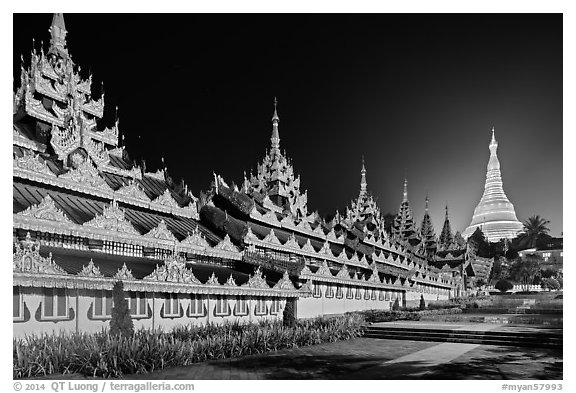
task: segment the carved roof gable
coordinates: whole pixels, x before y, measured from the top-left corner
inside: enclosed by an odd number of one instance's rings
[[[133,280],[135,279],[130,269],[129,270],[124,262],[122,268],[118,269],[117,273],[114,276],[115,279],[120,280]]]
[[[132,180],[132,181],[115,191],[116,194],[122,195],[130,197],[148,202],[150,202],[150,199],[145,193],[136,181]]]
[[[232,243],[228,234],[226,234],[223,240],[217,244],[217,245],[213,248],[218,250],[234,252],[238,252],[238,249]]]
[[[302,246],[302,250],[305,251],[311,252],[313,253],[317,253],[311,244],[309,239],[307,239],[306,243]]]
[[[144,235],[144,237],[172,241],[177,242],[176,238],[173,234],[168,228],[164,220],[162,218],[157,227],[154,228]]]
[[[252,288],[269,289],[270,287],[267,283],[265,277],[266,276],[263,276],[261,272],[260,267],[258,267],[255,271],[253,275],[250,275],[249,280],[244,284],[242,285],[244,286]]]
[[[274,287],[274,289],[294,290],[295,288],[291,280],[290,279],[287,271],[285,271],[282,278],[278,281]]]
[[[196,278],[191,269],[187,268],[184,258],[171,256],[165,260],[164,265],[160,266],[157,265],[153,273],[145,277],[144,280],[162,281],[196,284],[201,284],[201,282]]]
[[[343,265],[341,269],[338,272],[336,276],[337,277],[339,278],[350,279],[350,277],[348,269],[346,265]]]
[[[131,234],[140,235],[140,234],[126,218],[124,212],[118,205],[116,201],[112,201],[109,206],[104,207],[102,215],[98,215],[91,220],[83,224],[83,226],[103,229]]]
[[[227,286],[237,286],[237,285],[231,273],[228,279],[225,283],[224,285]]]
[[[322,264],[316,272],[315,274],[329,277],[333,277],[333,276],[327,264],[326,260],[324,260]]]
[[[284,246],[300,250],[300,247],[298,243],[294,234],[290,234],[290,235]]]
[[[273,244],[278,244],[279,246],[280,242],[278,238],[277,238],[275,234],[274,229],[271,229],[269,233],[267,235],[263,240],[265,242]]]
[[[211,276],[209,278],[206,283],[206,285],[210,285],[217,286],[221,285],[218,280],[214,272],[213,272]]]
[[[40,246],[40,242],[32,240],[29,231],[24,241],[15,243],[15,249],[13,255],[13,272],[46,274],[68,274],[60,266],[56,265],[52,258],[51,252],[48,257],[43,257],[39,254]]]
[[[53,200],[48,193],[39,204],[30,206],[25,210],[17,214],[21,216],[33,217],[39,219],[59,222],[64,223],[71,223],[71,221],[61,210],[57,208]]]
[[[181,244],[184,245],[190,246],[194,248],[205,249],[210,247],[209,243],[206,240],[200,231],[199,230],[197,226],[184,240],[182,240]]]
[[[97,266],[94,265],[92,258],[87,266],[83,266],[82,271],[78,272],[78,276],[85,277],[93,277],[91,278],[98,277],[104,277]]]
[[[99,171],[95,167],[89,159],[81,158],[77,158],[77,160],[83,160],[77,167],[57,177],[59,178],[75,182],[87,187],[99,189],[103,191],[113,191],[103,178],[99,175]]]
[[[171,193],[169,189],[167,188],[162,195],[159,196],[151,202],[157,204],[171,208],[179,208],[179,206],[175,199],[173,198]]]

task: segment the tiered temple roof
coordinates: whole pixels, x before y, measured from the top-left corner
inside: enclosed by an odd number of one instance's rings
[[[231,275],[237,284],[247,283],[252,269],[244,270],[238,265],[243,253],[227,236],[220,236],[199,222],[197,199],[184,183],[175,184],[165,167],[150,173],[135,163],[119,141],[118,118],[112,128],[100,128],[105,108],[103,92],[98,98],[92,95],[91,74],[86,79],[68,51],[63,14],[55,14],[50,29],[51,39],[48,51],[33,49],[29,68],[21,67],[21,85],[14,94],[13,117],[13,221],[15,248],[14,282],[26,286],[40,284],[41,277],[29,277],[30,271],[16,260],[23,255],[29,255],[41,265],[48,260],[59,268],[58,280],[47,277],[45,285],[61,285],[70,287],[72,276],[78,285],[83,264],[101,273],[100,287],[110,289],[117,274],[135,281],[127,287],[156,291],[163,286],[156,280],[145,280],[158,268],[162,269],[171,261],[178,261],[180,270],[192,269],[199,281],[187,284],[212,288],[215,281],[208,279],[212,272],[221,284]],[[300,292],[273,289],[274,282],[282,279],[282,273],[270,272],[267,277],[272,280],[266,289],[268,296],[299,296]],[[223,287],[215,292],[236,290],[234,286]]]
[[[420,243],[420,240],[408,199],[407,183],[407,179],[405,179],[404,184],[403,199],[400,205],[397,216],[394,219],[392,227],[392,233],[394,237],[400,241],[406,242],[412,246],[415,246]]]
[[[216,176],[211,200],[203,206],[200,212],[201,221],[219,235],[229,235],[233,242],[244,249],[243,262],[279,270],[286,270],[302,279],[312,279],[329,282],[340,281],[355,285],[392,288],[404,288],[416,285],[448,288],[453,285],[452,281],[441,275],[433,268],[427,266],[425,258],[409,252],[404,245],[390,239],[385,232],[380,210],[367,190],[366,167],[362,165],[359,197],[347,208],[344,218],[337,213],[332,221],[326,222],[316,214],[305,215],[307,208],[303,200],[278,198],[278,185],[293,185],[293,195],[299,195],[299,182],[293,182],[293,176],[280,176],[287,173],[293,174],[293,170],[279,150],[278,117],[275,107],[272,134],[272,149],[259,167],[258,176],[245,181],[241,190],[230,187],[221,177]]]

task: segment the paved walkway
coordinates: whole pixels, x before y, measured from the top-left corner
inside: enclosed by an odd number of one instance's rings
[[[148,374],[127,376],[123,379],[184,379],[188,380],[255,379],[464,379],[562,379],[562,354],[560,350],[487,345],[360,338],[353,340],[280,351],[266,354],[202,363],[186,367],[176,367]],[[461,324],[461,329],[487,330],[504,329],[501,325],[489,324]],[[437,323],[430,327],[440,327]]]

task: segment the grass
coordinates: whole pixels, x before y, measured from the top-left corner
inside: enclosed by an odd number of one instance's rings
[[[351,339],[363,335],[365,321],[363,316],[352,314],[329,319],[319,318],[311,320],[299,321],[295,327],[284,327],[281,321],[256,324],[227,323],[222,325],[184,326],[176,328],[169,332],[147,330],[143,329],[136,331],[132,337],[113,337],[105,330],[95,334],[79,333],[69,333],[33,335],[13,340],[13,379],[21,378],[62,374],[79,373],[86,376],[110,378],[116,378],[126,374],[145,373],[169,367],[184,366],[199,362],[257,354],[283,349]]]

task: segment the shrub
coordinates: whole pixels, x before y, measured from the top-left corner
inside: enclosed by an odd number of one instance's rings
[[[291,328],[283,326],[282,321],[266,321],[258,324],[226,323],[222,325],[182,326],[168,332],[141,329],[135,332],[133,336],[119,335],[114,336],[105,330],[95,334],[79,333],[69,333],[34,335],[13,341],[13,378],[19,378],[41,376],[57,373],[67,374],[78,373],[88,376],[109,378],[136,373],[145,373],[168,367],[185,366],[198,362],[256,354],[282,349],[350,339],[363,335],[365,321],[361,314],[348,314],[340,317],[299,321]]]
[[[399,301],[398,298],[396,298],[394,304],[393,302],[392,310],[395,311],[399,311],[400,309]]]
[[[511,284],[508,280],[502,279],[495,284],[495,288],[499,290],[500,292],[504,293],[513,288],[514,287],[512,283]]]
[[[129,337],[133,336],[134,332],[133,322],[131,318],[130,311],[128,307],[128,303],[125,298],[125,294],[122,281],[119,281],[114,284],[112,292],[114,306],[113,307],[111,315],[110,328],[110,334],[113,336],[120,336]]]

